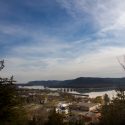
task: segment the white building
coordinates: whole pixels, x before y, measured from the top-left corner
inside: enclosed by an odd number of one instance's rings
[[[63,114],[67,114],[65,115],[69,114],[69,105],[71,104],[67,103],[61,103],[61,102],[57,105],[56,109],[56,113]]]

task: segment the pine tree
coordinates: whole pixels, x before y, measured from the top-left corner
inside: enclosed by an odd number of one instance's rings
[[[49,116],[48,119],[48,120],[45,125],[64,125],[63,118],[64,117],[60,114],[56,113],[56,111],[54,110],[52,111],[51,111]]]
[[[10,78],[1,78],[0,76],[0,125],[25,125],[25,120],[24,116],[26,115],[23,114],[23,110],[19,101],[19,97],[17,92],[16,87],[14,83],[15,81],[13,80],[13,76]],[[4,67],[4,60],[2,61],[0,61],[0,72]]]
[[[101,117],[100,121],[101,123],[99,124],[104,125],[124,125],[125,123],[125,91],[122,89],[118,90],[117,91],[117,97],[112,100],[110,104],[109,102],[108,106],[106,102],[105,105],[102,106],[101,113]]]

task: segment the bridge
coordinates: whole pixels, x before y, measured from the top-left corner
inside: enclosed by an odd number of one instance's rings
[[[89,95],[83,94],[75,91],[77,90],[74,88],[58,88],[57,91],[67,93],[69,93],[75,96],[80,97],[89,97]]]

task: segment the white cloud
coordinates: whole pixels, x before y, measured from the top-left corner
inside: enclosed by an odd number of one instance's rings
[[[99,27],[101,27],[101,29],[106,30],[116,29],[123,28],[121,29],[125,28],[125,13],[124,15],[125,9],[125,1],[123,0],[92,0],[94,1],[88,0],[57,0],[61,5],[62,7],[66,8],[67,11],[74,17],[78,19],[86,18],[85,14],[87,13],[90,17],[90,19],[93,19],[93,24]]]
[[[71,57],[69,60],[64,58],[46,58],[44,59],[36,58],[36,60],[32,59],[22,58],[21,57],[9,58],[5,59],[6,63],[6,67],[3,72],[4,73],[8,72],[8,74],[13,74],[18,82],[26,82],[30,80],[39,80],[58,79],[66,79],[75,78],[81,76],[86,76],[105,77],[119,77],[124,76],[124,72],[117,61],[116,57],[119,56],[121,56],[124,52],[125,54],[125,48],[113,47],[103,47],[98,50],[92,52],[94,53],[90,53],[86,54],[82,53],[78,56],[71,59]]]
[[[18,46],[10,48],[8,58],[5,58],[6,63],[6,67],[3,71],[3,74],[7,72],[7,74],[13,74],[19,82],[25,82],[30,80],[34,80],[61,79],[68,79],[77,77],[81,76],[116,77],[124,76],[124,72],[118,63],[116,57],[125,53],[125,45],[124,41],[125,39],[124,35],[125,27],[125,1],[121,0],[87,0],[57,0],[60,5],[67,10],[67,11],[75,20],[69,26],[69,22],[66,24],[65,22],[65,27],[60,30],[60,27],[56,27],[56,32],[60,31],[60,34],[68,34],[64,37],[67,37],[73,34],[79,30],[78,27],[82,26],[81,23],[84,24],[84,21],[90,20],[93,26],[97,27],[98,31],[93,34],[93,38],[87,36],[80,38],[76,41],[71,40],[67,41],[68,40],[64,40],[59,36],[54,35],[50,35],[48,31],[44,32],[44,28],[42,29],[37,27],[37,29],[27,27],[23,26],[23,27],[16,25],[0,25],[0,32],[6,35],[13,35],[11,36],[18,35],[22,37],[20,38],[28,37],[29,44],[25,44]],[[8,42],[13,42],[12,40]]]

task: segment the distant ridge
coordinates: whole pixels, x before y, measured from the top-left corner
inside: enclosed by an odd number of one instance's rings
[[[42,85],[46,87],[51,87],[58,88],[62,87],[66,88],[70,87],[71,88],[105,88],[103,87],[107,88],[110,87],[110,88],[114,87],[112,88],[119,87],[125,87],[125,78],[106,78],[90,77],[79,77],[79,78],[68,80],[58,81],[60,80],[56,80],[40,81],[31,81],[25,84],[25,85],[30,86],[35,86],[33,85],[37,86]]]

